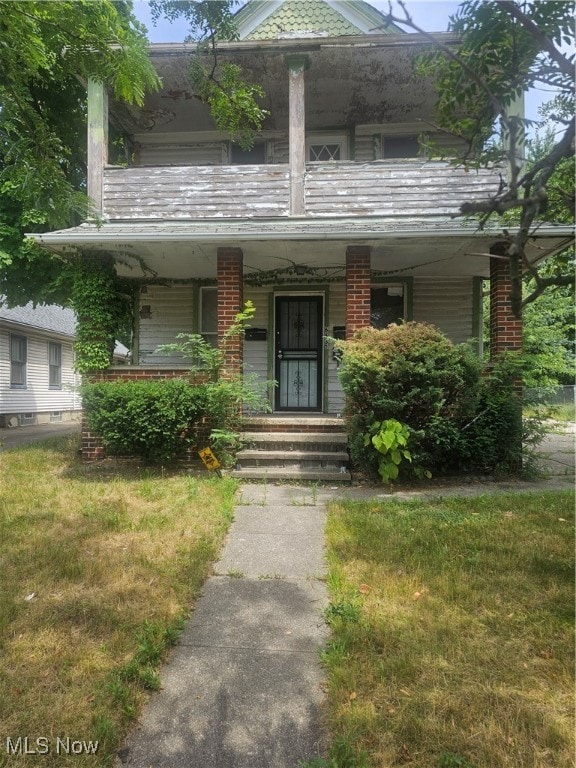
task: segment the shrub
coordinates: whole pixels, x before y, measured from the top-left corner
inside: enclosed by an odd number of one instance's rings
[[[480,362],[466,345],[455,345],[433,325],[410,322],[402,325],[391,325],[384,330],[369,328],[362,329],[350,340],[338,343],[344,354],[340,375],[347,402],[346,411],[349,428],[351,454],[354,461],[374,473],[379,463],[371,445],[365,446],[365,437],[373,423],[394,419],[407,426],[413,434],[412,453],[415,463],[435,471],[443,471],[454,466],[454,449],[462,426],[473,418],[476,413],[480,388]]]
[[[205,428],[204,419],[209,410],[210,399],[207,385],[192,386],[183,378],[158,381],[116,381],[85,384],[82,388],[83,403],[90,430],[102,437],[106,451],[109,455],[128,455],[155,461],[167,461],[183,455],[188,447],[197,443],[199,430]]]

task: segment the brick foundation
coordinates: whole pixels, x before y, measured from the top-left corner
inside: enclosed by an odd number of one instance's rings
[[[369,246],[348,246],[346,253],[346,338],[351,338],[357,330],[371,325],[371,255]]]
[[[227,375],[236,375],[242,373],[243,355],[243,342],[240,336],[226,340],[224,348],[223,343],[224,334],[234,322],[236,316],[243,308],[243,255],[241,250],[237,248],[221,248],[217,249],[218,312],[218,343],[224,353],[224,369]]]

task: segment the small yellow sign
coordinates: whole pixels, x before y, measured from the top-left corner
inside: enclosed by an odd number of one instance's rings
[[[204,448],[198,451],[199,455],[207,469],[211,471],[220,469],[220,465],[217,459],[212,452],[210,448]]]

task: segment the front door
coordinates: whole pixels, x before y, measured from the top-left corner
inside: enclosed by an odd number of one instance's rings
[[[277,296],[275,302],[275,378],[278,383],[275,395],[275,411],[322,411],[322,340],[323,300],[321,296]]]

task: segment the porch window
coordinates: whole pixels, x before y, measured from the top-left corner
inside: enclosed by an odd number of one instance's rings
[[[243,149],[240,145],[232,143],[231,148],[231,165],[241,165],[248,164],[261,165],[266,163],[266,144],[261,142],[262,143],[256,143],[249,149]]]
[[[388,159],[415,158],[421,156],[421,148],[417,136],[382,136],[382,155],[384,159]]]
[[[200,308],[199,323],[200,333],[205,340],[213,347],[217,347],[218,343],[217,290],[217,286],[212,287],[202,287],[200,290]]]
[[[324,136],[311,136],[306,139],[307,156],[309,161],[314,162],[331,162],[345,160],[348,158],[347,147],[347,138],[343,135],[328,135]]]
[[[372,287],[371,292],[371,325],[378,329],[386,328],[389,324],[398,322],[405,319],[405,293],[403,285],[377,285]]]
[[[25,389],[27,384],[26,367],[27,369],[27,337],[16,335],[10,335],[10,353],[11,373],[10,384],[11,388]]]
[[[62,385],[62,345],[58,343],[49,342],[48,348],[49,364],[49,389],[61,389]]]

